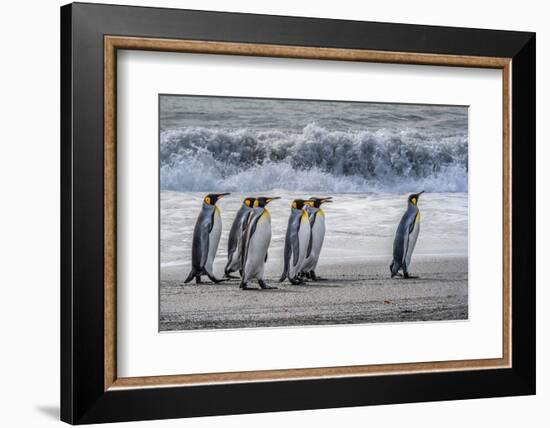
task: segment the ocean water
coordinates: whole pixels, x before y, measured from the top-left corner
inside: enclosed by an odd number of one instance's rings
[[[160,173],[161,189],[185,192],[228,191],[233,192],[263,192],[273,190],[287,190],[320,191],[336,193],[402,193],[423,190],[430,192],[468,192],[468,109],[461,106],[445,106],[248,99],[211,97],[160,96]]]
[[[270,203],[273,236],[266,267],[268,275],[281,274],[285,231],[292,199],[316,196],[333,196],[334,203],[325,205],[327,229],[319,267],[343,263],[358,263],[372,259],[391,261],[393,239],[397,225],[406,208],[407,194],[425,190],[418,203],[421,213],[421,230],[413,260],[412,273],[415,258],[464,257],[468,254],[468,114],[467,107],[360,103],[318,102],[176,96],[160,96],[160,217],[161,273],[177,269],[184,275],[190,263],[193,228],[205,194],[212,192],[233,192],[219,203],[222,214],[223,231],[215,263],[215,274],[221,276],[227,255],[227,236],[235,214],[246,196],[278,196],[283,199]]]

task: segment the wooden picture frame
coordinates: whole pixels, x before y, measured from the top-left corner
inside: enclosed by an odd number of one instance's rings
[[[315,19],[86,4],[71,4],[61,8],[61,102],[62,273],[61,314],[62,420],[73,424],[242,413],[529,394],[535,393],[535,113],[535,34],[528,33]],[[502,358],[472,360],[183,375],[119,378],[116,367],[116,56],[117,49],[375,62],[502,69],[503,83],[503,289]]]

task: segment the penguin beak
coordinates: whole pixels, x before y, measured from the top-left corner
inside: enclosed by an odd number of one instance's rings
[[[332,202],[332,197],[325,197],[327,198],[322,198],[321,201],[321,203],[332,203],[333,201]]]
[[[225,196],[230,195],[230,193],[221,193],[216,195],[218,199],[220,199],[224,197]]]
[[[269,197],[267,198],[266,199],[266,203],[269,203],[274,200],[281,199],[280,197]]]
[[[417,198],[422,194],[424,193],[424,190],[420,192],[416,195],[417,197]]]

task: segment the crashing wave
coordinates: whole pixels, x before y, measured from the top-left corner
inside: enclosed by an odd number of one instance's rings
[[[466,135],[425,134],[414,130],[395,131],[387,130],[368,131],[330,131],[311,123],[300,132],[232,130],[192,127],[161,132],[160,162],[161,166],[160,177],[162,190],[193,191],[226,191],[257,192],[275,189],[342,192],[402,192],[422,189],[432,192],[466,192],[468,184],[468,143]]]

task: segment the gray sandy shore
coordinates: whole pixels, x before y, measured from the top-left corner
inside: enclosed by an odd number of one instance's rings
[[[277,272],[268,272],[267,283],[280,287],[275,290],[239,290],[239,280],[232,280],[218,284],[210,283],[205,277],[202,284],[182,284],[185,272],[180,269],[163,269],[160,291],[160,331],[207,329],[222,329],[293,326],[451,320],[468,320],[468,277],[467,258],[425,258],[415,261],[411,274],[418,275],[416,279],[389,278],[388,263],[383,261],[351,262],[323,266],[318,269],[318,274],[326,280],[318,282],[309,282],[303,285],[292,285],[287,282],[277,284]]]

